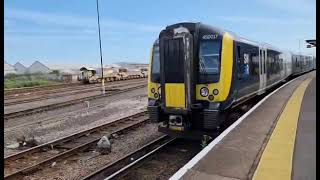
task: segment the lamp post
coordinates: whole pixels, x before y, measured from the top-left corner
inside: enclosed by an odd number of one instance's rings
[[[99,15],[99,4],[98,0],[96,0],[97,14],[98,25],[99,37],[100,54],[101,68],[102,82],[101,80],[102,84],[102,94],[105,94],[104,77],[103,74],[103,64],[102,55],[101,40],[100,28]]]

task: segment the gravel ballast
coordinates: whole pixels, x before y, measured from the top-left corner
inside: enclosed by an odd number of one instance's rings
[[[16,138],[20,136],[31,137],[33,136],[39,143],[43,143],[86,129],[122,118],[146,110],[147,99],[146,92],[146,88],[142,88],[119,94],[115,96],[106,97],[89,101],[90,106],[88,110],[87,104],[77,104],[63,108],[32,115],[30,116],[12,119],[13,126],[7,125],[10,128],[5,128],[4,139],[4,156],[7,156],[20,150],[5,148],[16,143]],[[22,125],[25,123],[29,123],[29,125]],[[9,120],[8,123],[12,123]]]

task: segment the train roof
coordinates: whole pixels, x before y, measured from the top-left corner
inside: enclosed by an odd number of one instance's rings
[[[223,29],[209,25],[208,25],[201,23],[200,24],[200,29],[202,25],[203,26],[209,27],[213,30],[218,30],[222,33],[229,33],[233,38],[236,41],[248,44],[255,46],[260,46],[264,47],[268,49],[279,51],[285,51],[280,49],[279,48],[272,45],[264,42],[260,42],[248,39],[237,34],[231,31]]]
[[[267,43],[250,40],[239,35],[231,31],[223,29],[219,27],[206,24],[199,22],[180,22],[182,23],[178,23],[167,26],[166,27],[165,29],[173,29],[182,26],[187,27],[189,30],[194,31],[196,23],[197,24],[199,25],[200,30],[209,30],[216,32],[221,35],[227,32],[228,33],[232,36],[235,41],[241,42],[252,45],[257,46],[262,46],[267,48],[270,49],[278,51],[283,51],[276,47]]]
[[[80,70],[81,71],[85,70],[90,71],[96,71],[96,69],[89,67],[81,67]]]
[[[292,53],[291,51],[282,49],[279,48],[270,44],[263,42],[254,41],[243,37],[231,31],[227,30],[214,26],[206,24],[199,22],[191,22],[185,21],[187,22],[182,22],[166,26],[165,30],[166,29],[171,29],[176,28],[182,26],[186,27],[192,31],[194,31],[195,25],[198,24],[201,31],[201,29],[211,30],[220,34],[229,33],[235,41],[236,41],[248,44],[255,46],[258,46],[266,48],[272,50],[286,53],[290,53],[296,55],[300,55],[297,53]],[[155,44],[157,44],[159,40],[157,38],[154,43]]]

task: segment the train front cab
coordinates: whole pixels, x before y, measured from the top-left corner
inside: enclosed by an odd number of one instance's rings
[[[180,24],[170,26],[165,30],[160,33],[159,38],[154,44],[151,54],[150,70],[148,78],[148,110],[151,121],[159,122],[159,131],[176,136],[195,138],[201,137],[203,133],[210,135],[218,128],[224,118],[220,112],[227,103],[231,87],[233,63],[233,39],[229,33],[211,29],[205,26],[200,29],[199,24],[193,24],[189,23],[181,27]]]
[[[90,78],[96,75],[96,70],[92,68],[90,68],[82,67],[81,69],[80,67],[81,74],[81,78],[83,79],[81,79],[83,83],[90,83]]]

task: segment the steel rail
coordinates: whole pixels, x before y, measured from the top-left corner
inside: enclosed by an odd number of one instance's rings
[[[73,147],[56,155],[46,158],[43,160],[32,165],[25,167],[10,174],[5,175],[4,179],[10,179],[15,178],[19,176],[24,175],[29,172],[34,171],[43,167],[48,164],[70,156],[80,151],[87,149],[100,140],[102,134],[104,134],[106,130],[111,129],[111,133],[107,133],[111,136],[113,134],[119,134],[129,130],[136,127],[140,126],[148,121],[148,116],[147,118],[146,112],[141,112],[127,117],[116,120],[112,122],[97,126],[87,130],[81,131],[65,137],[37,146],[9,156],[5,157],[5,168],[13,169],[11,168],[12,162],[23,158],[29,159],[32,154],[40,152],[41,153],[46,152],[55,148],[59,149],[60,148],[67,145],[72,142],[78,146]],[[84,137],[85,141],[79,145],[77,144],[77,140]],[[112,131],[116,125],[126,125],[118,129]],[[89,136],[93,136],[92,139],[88,138]],[[98,136],[94,134],[94,133],[98,133]]]
[[[107,97],[122,93],[137,89],[142,88],[147,86],[146,83],[145,85],[141,85],[113,92],[108,94],[101,95],[96,95],[88,97],[81,98],[63,102],[47,105],[30,109],[28,109],[20,111],[4,114],[4,120],[8,120],[10,119],[28,115],[35,113],[43,112],[46,111],[60,108],[71,105],[84,102],[85,101],[92,100],[104,97]]]
[[[68,96],[80,93],[86,93],[91,92],[98,91],[102,88],[95,85],[92,85],[88,86],[79,86],[74,88],[70,87],[58,89],[45,90],[43,91],[36,92],[36,94],[30,96],[37,96],[33,98],[22,99],[21,97],[26,97],[25,95],[19,96],[15,96],[11,95],[10,97],[4,97],[4,105],[7,106],[25,103],[54,98],[52,97],[59,97]],[[133,85],[139,83],[144,83],[143,81],[141,81],[136,82],[132,82],[117,84],[113,84],[109,86],[106,90],[107,91],[112,91],[119,90],[116,88]]]
[[[112,178],[112,177],[121,173],[142,160],[151,155],[175,140],[177,139],[173,138],[172,138],[167,135],[164,135],[151,142],[135,151],[124,156],[118,160],[110,164],[108,164],[94,172],[83,178],[81,179],[84,180],[103,179],[107,177],[107,179]]]

